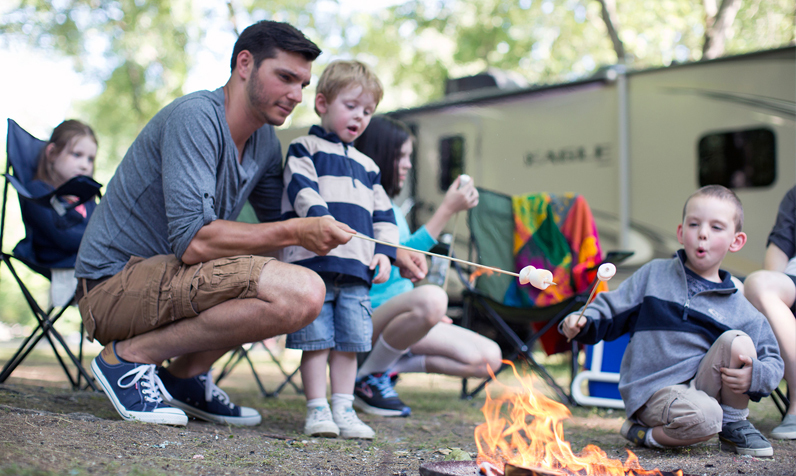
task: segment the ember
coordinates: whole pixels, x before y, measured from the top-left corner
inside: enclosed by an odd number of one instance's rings
[[[477,463],[483,470],[482,474],[511,475],[566,475],[589,476],[595,475],[616,476],[634,475],[639,476],[656,476],[664,474],[657,469],[649,471],[642,468],[635,454],[629,451],[626,462],[609,458],[603,450],[594,445],[588,445],[577,455],[563,436],[563,421],[572,415],[565,405],[534,393],[532,377],[528,375],[521,376],[512,362],[508,362],[522,388],[510,388],[493,379],[489,386],[499,385],[503,387],[503,393],[493,399],[492,392],[487,392],[485,403],[482,410],[487,421],[475,428],[475,438],[478,449]],[[682,476],[682,472],[677,471],[676,475]],[[507,414],[502,411],[505,405]]]

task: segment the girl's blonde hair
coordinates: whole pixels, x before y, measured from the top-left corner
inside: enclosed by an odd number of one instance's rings
[[[316,94],[323,94],[328,103],[332,103],[340,92],[353,85],[357,85],[362,87],[363,91],[372,94],[377,105],[383,97],[383,88],[381,82],[373,71],[364,63],[354,60],[339,60],[331,63],[326,67],[320,78],[316,90]],[[319,114],[316,106],[315,111]]]
[[[77,120],[66,120],[57,126],[53,131],[51,138],[43,148],[40,154],[36,174],[34,178],[54,186],[57,180],[54,175],[54,160],[64,149],[73,147],[76,140],[81,137],[88,136],[98,145],[95,134],[91,127]],[[48,154],[48,149],[51,144],[54,145]]]

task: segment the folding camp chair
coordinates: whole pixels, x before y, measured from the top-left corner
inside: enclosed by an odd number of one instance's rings
[[[265,343],[261,341],[260,342],[252,343],[241,346],[231,352],[229,357],[223,366],[216,379],[216,385],[223,378],[229,375],[237,364],[242,360],[246,360],[251,370],[257,384],[263,396],[267,398],[277,397],[287,384],[292,386],[297,394],[303,394],[303,390],[292,380],[299,372],[299,366],[290,373],[285,369],[281,361]],[[248,353],[253,350],[258,345],[265,349],[271,359],[277,366],[284,378],[284,379],[273,391],[269,392],[265,387],[261,380]]]
[[[11,259],[22,263],[35,272],[52,281],[53,269],[36,262],[32,256],[21,256],[18,251],[6,252],[4,242],[9,183],[16,190],[21,202],[27,200],[45,206],[50,206],[62,215],[70,209],[86,202],[99,194],[101,185],[89,177],[81,176],[73,178],[54,191],[43,196],[33,196],[26,187],[34,179],[40,152],[45,143],[29,134],[12,120],[8,119],[6,182],[4,186],[2,209],[2,216],[0,220],[0,248],[2,248],[2,259],[22,292],[37,321],[37,325],[31,334],[25,338],[21,346],[0,372],[0,383],[4,382],[8,377],[22,362],[42,338],[46,338],[65,373],[74,389],[81,388],[81,378],[85,379],[88,386],[98,391],[91,376],[87,373],[82,364],[83,328],[81,322],[81,335],[78,356],[74,355],[60,333],[53,326],[63,314],[74,297],[74,290],[70,299],[67,295],[64,305],[48,305],[46,313],[36,301],[18,273]],[[76,196],[78,200],[65,207],[58,198],[63,196]],[[74,376],[67,363],[67,358],[74,368]],[[66,356],[62,356],[59,346]],[[26,232],[31,232],[26,225]]]
[[[575,404],[570,394],[555,381],[543,364],[534,357],[532,351],[535,344],[550,330],[558,335],[554,328],[570,313],[581,307],[586,301],[594,281],[581,291],[553,304],[542,307],[530,307],[528,303],[509,298],[512,292],[517,293],[517,280],[510,276],[501,274],[493,274],[477,277],[472,284],[458,264],[456,269],[465,287],[463,298],[463,326],[484,332],[483,326],[487,324],[494,330],[492,335],[504,351],[504,358],[512,361],[520,357],[526,360],[534,371],[553,389],[564,402]],[[468,212],[468,222],[470,233],[470,261],[506,270],[516,270],[514,250],[515,234],[515,220],[510,196],[479,188],[479,205]],[[473,398],[491,379],[484,379],[473,391],[468,391],[468,380],[463,379],[461,398]],[[551,253],[555,252],[561,254],[565,241],[559,240],[557,244],[541,243],[542,248]],[[618,262],[633,253],[627,252],[611,252],[602,262]],[[591,280],[596,280],[596,269],[600,264],[598,252],[594,265],[587,269]],[[577,347],[574,342],[563,346],[576,355]],[[570,364],[573,379],[577,368],[577,360],[573,359]],[[579,256],[581,250],[567,250],[574,256]],[[553,208],[548,208],[549,218],[553,218]],[[565,281],[556,276],[558,284],[563,285]],[[547,262],[545,268],[552,269],[554,264]],[[551,221],[546,226],[562,226]],[[508,366],[504,365],[496,374]],[[531,327],[535,322],[538,328]]]
[[[629,341],[629,336],[627,334],[614,341],[610,342],[601,341],[592,346],[586,346],[586,361],[585,370],[577,373],[571,384],[571,394],[577,404],[585,406],[592,406],[619,409],[624,409],[624,403],[618,390],[620,364],[626,347]],[[585,382],[588,390],[588,394],[583,393],[582,387]]]

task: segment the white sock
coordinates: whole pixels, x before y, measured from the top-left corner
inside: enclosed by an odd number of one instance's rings
[[[307,401],[307,408],[308,410],[312,410],[318,407],[324,407],[329,408],[329,406],[328,402],[326,398],[318,398],[314,399],[311,399]]]
[[[650,428],[647,432],[644,440],[645,446],[652,448],[665,448],[664,446],[659,443],[654,439],[652,429]]]
[[[408,349],[396,349],[389,345],[384,339],[382,333],[370,353],[357,372],[357,379],[361,379],[373,373],[381,373],[386,371],[392,367]]]
[[[343,394],[333,393],[331,397],[331,403],[333,412],[337,412],[344,411],[349,408],[352,408],[354,398],[353,394]]]
[[[405,356],[401,358],[393,365],[391,370],[398,373],[409,373],[411,372],[426,373],[426,355],[412,355],[410,356]]]
[[[722,427],[728,424],[744,420],[748,417],[749,412],[748,408],[738,409],[722,404],[721,405],[723,412]]]

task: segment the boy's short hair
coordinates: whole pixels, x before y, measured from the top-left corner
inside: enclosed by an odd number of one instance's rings
[[[323,94],[328,103],[332,103],[340,92],[353,85],[361,86],[364,92],[372,93],[377,105],[383,97],[383,88],[381,82],[369,66],[361,62],[354,60],[338,60],[331,63],[326,67],[321,76],[316,90],[316,94]],[[315,112],[319,114],[316,107]]]
[[[231,61],[231,71],[235,70],[238,56],[241,51],[247,50],[253,55],[255,68],[258,68],[264,59],[276,58],[277,50],[301,54],[307,61],[313,61],[320,55],[321,51],[317,45],[310,40],[300,31],[291,25],[286,23],[263,20],[249,26],[241,33],[234,46]]]
[[[730,202],[735,206],[736,210],[734,218],[735,232],[741,232],[742,230],[744,219],[744,215],[742,203],[736,194],[732,190],[720,185],[708,185],[699,189],[688,197],[684,205],[682,220],[685,220],[686,210],[687,206],[691,199],[698,196],[703,196],[712,197]]]

